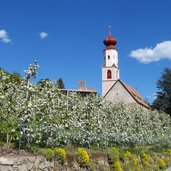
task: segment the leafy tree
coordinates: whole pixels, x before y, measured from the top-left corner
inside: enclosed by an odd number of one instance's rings
[[[171,115],[171,69],[167,68],[165,68],[163,73],[159,80],[157,82],[157,87],[159,90],[159,92],[157,92],[157,97],[154,101],[152,105],[152,108],[159,110],[161,110]]]
[[[56,86],[60,89],[65,89],[65,86],[63,81],[62,78],[59,78],[57,81]]]
[[[46,83],[50,82],[50,79],[46,78],[47,79],[42,79],[36,83],[38,84],[36,85],[40,85],[41,87],[45,87],[46,85]]]
[[[21,79],[20,74],[14,71],[13,74],[10,75],[10,82],[14,82],[20,84],[21,83]]]

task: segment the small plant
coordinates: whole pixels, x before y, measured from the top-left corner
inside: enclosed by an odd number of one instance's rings
[[[50,148],[46,149],[44,149],[43,152],[44,157],[45,156],[47,160],[51,161],[54,156],[54,151]]]
[[[33,154],[34,153],[39,151],[39,148],[36,146],[31,146],[30,150]]]
[[[115,161],[114,164],[114,171],[123,171],[123,169],[122,169],[120,161],[118,160],[119,161]]]
[[[61,162],[61,164],[63,164],[66,158],[66,153],[64,149],[62,148],[55,148],[54,150],[54,154],[57,160]]]
[[[89,155],[88,155],[87,151],[83,148],[78,148],[77,156],[77,160],[79,164],[81,167],[85,167],[89,165],[90,161]]]
[[[171,157],[171,150],[168,150],[168,153]]]
[[[133,155],[128,151],[126,151],[124,155],[124,159],[127,159],[131,157]]]
[[[108,158],[109,164],[110,164],[112,169],[115,171],[123,171],[120,161],[120,154],[118,148],[114,147],[109,149],[108,150]]]
[[[108,151],[108,160],[110,165],[113,165],[115,161],[118,161],[120,157],[119,151],[118,148],[114,147],[112,148],[110,148],[106,151]]]
[[[157,160],[159,168],[159,169],[163,169],[161,170],[166,169],[166,162],[162,159],[158,158],[158,162]]]

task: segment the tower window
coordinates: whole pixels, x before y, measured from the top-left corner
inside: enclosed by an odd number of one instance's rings
[[[108,55],[108,59],[110,59],[110,55]]]
[[[112,75],[111,70],[108,70],[107,73],[107,79],[111,79]]]

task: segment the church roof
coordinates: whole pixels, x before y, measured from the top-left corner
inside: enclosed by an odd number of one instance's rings
[[[128,85],[122,82],[128,91],[134,98],[137,102],[143,106],[148,109],[150,108],[148,104],[143,100],[141,96],[138,92]]]
[[[120,80],[117,80],[114,84],[109,90],[104,97],[108,94],[110,90],[114,87],[117,82],[119,81],[128,92],[135,100],[135,101],[144,107],[148,109],[150,109],[149,105],[144,101],[139,93],[134,89],[130,86],[126,84]]]
[[[111,33],[109,33],[109,34],[105,39],[103,42],[106,46],[106,49],[116,49],[113,47],[117,44],[117,40],[113,37]]]

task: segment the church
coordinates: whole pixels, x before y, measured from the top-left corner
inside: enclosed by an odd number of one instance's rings
[[[150,108],[146,102],[145,102],[137,91],[127,84],[120,80],[119,70],[118,61],[118,51],[115,47],[116,43],[117,45],[117,41],[112,35],[110,30],[110,32],[108,36],[107,36],[103,42],[106,47],[105,46],[104,53],[104,63],[102,67],[102,96],[107,100],[109,100],[115,103],[120,102],[122,102],[129,105],[135,106],[139,106],[143,108],[148,109]]]

